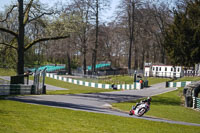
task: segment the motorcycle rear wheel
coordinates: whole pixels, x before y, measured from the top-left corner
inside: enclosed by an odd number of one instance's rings
[[[138,114],[139,117],[143,116],[146,111],[147,110],[143,107],[144,108],[139,109]]]

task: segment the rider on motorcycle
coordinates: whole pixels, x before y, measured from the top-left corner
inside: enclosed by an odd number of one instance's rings
[[[149,106],[152,99],[153,98],[149,97],[145,100],[140,101],[140,103],[137,103],[135,107],[133,105],[133,109],[134,111],[137,107],[138,106],[142,104],[143,103],[147,103]]]

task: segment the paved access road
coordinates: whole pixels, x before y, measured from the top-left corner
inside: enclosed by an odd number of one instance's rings
[[[126,101],[128,101],[155,95],[171,91],[176,90],[176,88],[165,88],[165,83],[161,83],[152,86],[148,88],[145,88],[141,90],[129,90],[121,91],[109,92],[90,94],[84,94],[64,95],[44,95],[24,96],[11,97],[8,99],[13,100],[35,104],[38,104],[56,107],[60,108],[64,108],[68,109],[85,111],[90,112],[101,113],[120,116],[127,117],[149,120],[154,121],[165,122],[169,123],[187,125],[200,126],[200,124],[181,122],[166,120],[162,119],[143,116],[144,117],[129,116],[128,113],[115,110],[114,111],[111,107],[111,103],[121,102]]]

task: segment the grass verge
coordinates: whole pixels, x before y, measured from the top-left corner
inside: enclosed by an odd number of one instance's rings
[[[151,109],[146,115],[152,116],[169,119],[171,120],[188,122],[195,123],[199,123],[200,125],[200,112],[198,111],[193,110],[189,108],[185,108],[182,104],[183,103],[181,99],[182,99],[182,92],[183,88],[179,88],[178,90],[171,92],[152,97],[152,100]],[[136,104],[136,102],[140,102],[138,101],[131,101],[133,102],[115,103],[114,102],[113,106],[122,110],[129,111],[132,106]]]
[[[92,82],[106,84],[114,84],[112,83],[117,84],[133,84],[134,79],[133,78],[132,76],[128,76],[119,75],[115,76],[106,76],[103,78],[96,79],[80,78],[76,80],[88,81],[86,82]],[[153,85],[154,84],[165,82],[170,80],[170,78],[160,78],[150,77],[146,79],[149,81],[149,85]]]
[[[45,80],[45,82],[46,84],[55,86],[68,89],[69,90],[65,90],[51,91],[47,91],[47,94],[51,95],[58,94],[71,94],[86,93],[93,93],[106,92],[113,91],[112,89],[106,90],[108,89],[102,89],[89,87],[78,85],[73,84],[66,82],[58,80],[57,80],[50,78],[46,77]],[[33,77],[30,77],[30,79],[33,79]]]
[[[92,82],[106,84],[132,84],[133,82],[133,78],[132,76],[122,75],[116,75],[114,76],[102,76],[97,79],[83,78],[77,78],[75,79],[85,81],[89,82]]]
[[[187,81],[200,81],[200,77],[185,77],[178,79],[172,82],[176,82]]]
[[[1,115],[0,124],[0,132],[3,133],[128,133],[132,132],[137,133],[199,133],[200,127],[171,124],[166,123],[143,120],[131,118],[126,118],[117,116],[101,114],[93,113],[78,111],[74,111],[66,109],[57,108],[38,105],[27,104],[13,101],[5,100],[0,100],[0,117]]]
[[[109,90],[96,88],[89,87],[78,85],[77,85],[70,83],[58,80],[57,80],[50,78],[46,77],[45,82],[47,84],[63,88],[69,89],[70,90],[65,90],[51,91],[47,91],[47,94],[69,94],[86,93],[92,93],[107,92],[114,91],[111,89],[107,89]],[[150,85],[163,82],[167,81],[170,79],[160,78],[149,78],[149,83],[150,81],[149,85]],[[32,79],[33,79],[33,77],[29,78]]]
[[[150,86],[154,84],[162,83],[163,82],[170,81],[172,79],[168,78],[160,78],[148,77],[147,81],[148,79],[148,85]]]
[[[14,69],[10,69],[0,68],[0,76],[15,76],[16,75],[16,71]]]

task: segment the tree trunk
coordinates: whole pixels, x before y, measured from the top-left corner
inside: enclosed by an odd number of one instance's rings
[[[7,48],[5,47],[6,48],[2,51],[1,56],[2,56],[1,61],[4,69],[5,67],[6,69],[6,59],[5,55],[6,55]]]
[[[129,42],[130,40],[129,44],[129,48],[128,61],[128,68],[130,71],[131,67],[132,62],[131,64],[132,60],[132,48],[134,40],[134,27],[135,15],[134,17],[135,13],[134,15],[135,11],[135,5],[134,1],[131,1],[131,6],[128,7],[131,9],[128,9],[128,16],[129,30]]]
[[[99,2],[100,1],[96,0],[96,34],[95,47],[93,51],[92,62],[92,76],[96,71],[96,65],[97,53],[98,43],[99,29]]]
[[[154,42],[153,47],[153,63],[156,63],[156,46],[155,48],[156,44]]]
[[[87,41],[86,36],[86,29],[84,29],[84,30],[83,34],[84,32],[83,39],[83,67],[84,75],[86,75],[86,68],[87,70],[86,65],[86,58],[87,48],[86,43],[87,43],[86,39]]]
[[[130,37],[129,51],[128,60],[128,69],[130,70],[131,69],[131,65],[132,55],[132,37]]]
[[[40,55],[41,53],[40,54],[41,48],[39,43],[38,49],[38,53],[37,57],[38,55],[37,63],[38,67],[40,65],[41,59],[40,61],[41,57]]]
[[[97,51],[93,50],[92,59],[92,75],[94,75],[96,71],[96,52]]]
[[[24,74],[24,26],[23,22],[24,18],[23,9],[23,0],[18,0],[19,7],[18,10],[19,15],[18,18],[19,23],[18,32],[19,30],[18,39],[18,47],[17,51],[18,55],[17,70],[17,74],[20,75]],[[18,80],[21,80],[19,81],[20,83],[24,83],[24,77]]]
[[[68,75],[72,75],[71,68],[71,60],[70,55],[71,54],[67,53],[67,57],[68,65]]]
[[[86,68],[87,70],[86,65],[86,53],[84,49],[83,56],[83,67],[84,75],[86,75]]]
[[[165,50],[163,46],[162,45],[161,52],[161,56],[162,54],[161,59],[161,63],[165,64],[166,63],[165,56]]]
[[[149,63],[150,59],[149,57],[150,55],[149,50],[145,51],[147,52],[146,58],[146,62]]]
[[[134,70],[137,70],[138,68],[138,51],[136,45],[135,46],[135,57],[134,55],[135,59],[134,57],[135,61],[134,66]]]
[[[143,46],[142,53],[142,58],[140,66],[140,69],[143,70],[144,68],[145,55],[145,51]]]

